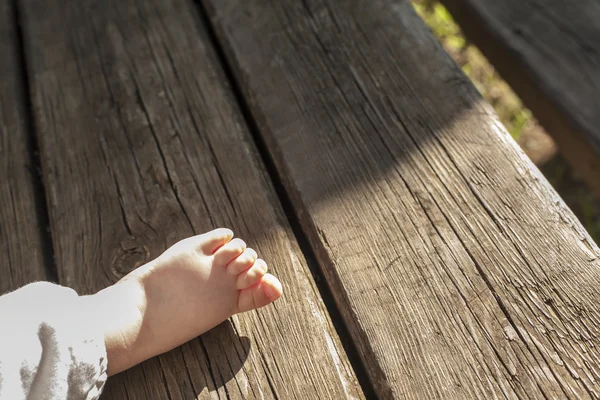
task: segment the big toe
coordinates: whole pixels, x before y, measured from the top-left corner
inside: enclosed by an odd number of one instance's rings
[[[266,274],[258,284],[240,291],[238,302],[238,312],[244,312],[263,307],[271,303],[280,298],[283,292],[282,286],[279,280],[271,274]]]
[[[199,247],[201,251],[205,254],[210,255],[214,254],[217,250],[226,244],[230,242],[233,237],[233,233],[230,229],[224,228],[218,228],[201,235],[197,236],[199,243]]]

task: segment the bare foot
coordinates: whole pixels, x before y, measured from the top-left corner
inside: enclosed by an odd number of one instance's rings
[[[87,296],[86,301],[94,307],[94,312],[105,330],[105,341],[107,349],[109,375],[113,375],[156,355],[166,352],[206,332],[234,314],[262,307],[278,299],[282,293],[281,283],[272,275],[266,273],[268,265],[240,239],[233,239],[233,233],[228,229],[216,229],[208,233],[183,240],[174,245],[156,259],[132,272],[116,284],[92,296]]]

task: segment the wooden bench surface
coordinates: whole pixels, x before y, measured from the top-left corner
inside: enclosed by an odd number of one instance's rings
[[[219,226],[228,226],[260,252],[284,284],[285,296],[272,306],[234,318],[188,344],[110,379],[104,398],[282,398],[599,398],[600,251],[543,177],[512,140],[493,113],[406,2],[375,0],[337,3],[323,0],[81,0],[19,0],[20,33],[9,1],[0,6],[0,156],[8,168],[0,172],[0,247],[11,258],[0,267],[0,290],[5,291],[35,279],[52,279],[45,235],[39,233],[48,218],[59,282],[86,294],[97,291],[158,254],[178,239]],[[41,188],[28,169],[39,145],[46,206],[40,205]],[[325,306],[327,290],[318,288],[314,279],[323,278],[336,301]],[[17,195],[23,208],[7,212]],[[25,54],[28,82],[18,60]],[[314,254],[318,268],[308,269]]]
[[[15,16],[15,11],[11,2],[0,2],[0,251],[2,255],[0,266],[0,294],[15,289],[31,281],[53,279],[51,260],[46,258],[48,243],[44,243],[46,224],[38,211],[43,201],[40,197],[39,183],[36,168],[32,163],[30,133],[27,114],[25,76],[21,62]]]
[[[204,0],[241,89],[317,257],[379,396],[417,399],[600,397],[599,379],[600,288],[599,250],[541,175],[524,155],[475,89],[433,37],[407,1],[375,0],[333,4],[329,1]]]
[[[150,260],[180,239],[221,226],[231,227],[268,261],[271,269],[285,283],[286,297],[271,307],[238,316],[188,344],[109,380],[104,398],[120,399],[215,398],[362,398],[362,392],[313,281],[306,262],[297,245],[263,167],[192,2],[181,0],[98,1],[24,0],[20,2],[33,105],[47,193],[47,199],[60,283],[76,288],[79,293],[93,293],[113,283],[134,268]]]
[[[442,0],[466,34],[490,60],[544,127],[555,138],[560,150],[596,193],[600,195],[600,86],[600,3],[594,0],[567,1],[563,0]]]

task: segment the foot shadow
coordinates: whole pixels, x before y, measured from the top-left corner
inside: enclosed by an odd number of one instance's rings
[[[240,388],[246,387],[249,380],[242,368],[250,352],[251,346],[249,338],[238,335],[233,324],[228,320],[203,335],[167,353],[149,360],[125,372],[109,378],[101,400],[112,399],[187,398],[208,398],[212,395],[236,392],[243,398],[245,394],[240,392]]]

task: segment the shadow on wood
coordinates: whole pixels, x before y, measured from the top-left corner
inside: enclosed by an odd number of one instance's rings
[[[377,394],[383,398],[589,398],[598,396],[600,315],[600,250],[533,164],[525,156],[478,93],[417,16],[408,1],[384,0],[333,1],[317,0],[202,0],[256,127],[257,134],[274,163],[360,353]]]
[[[33,148],[30,138],[32,134],[26,102],[27,97],[23,65],[21,65],[18,38],[12,1],[0,2],[0,236],[0,295],[36,280],[50,280],[55,279],[52,269],[52,262],[49,250],[51,244],[46,241],[46,221],[43,214],[43,195],[31,152]]]
[[[338,8],[323,0],[204,0],[264,146],[274,163],[360,353],[378,396],[399,398],[582,397],[595,393],[600,355],[598,310],[599,250],[537,170],[520,151],[486,104],[414,13],[408,1],[358,0]],[[220,351],[234,356],[244,341],[211,334],[125,373],[108,389],[113,398],[178,398],[216,389],[234,397],[335,398],[362,396],[354,376],[274,194],[217,59],[191,1],[64,1],[21,0],[29,70],[60,281],[87,293],[102,288],[183,237],[221,225],[230,226],[269,259],[286,286],[286,296],[270,308],[238,317],[234,331],[250,337],[257,351],[249,352],[241,372]]]
[[[221,226],[229,227],[268,262],[270,271],[283,281],[285,295],[273,305],[234,318],[234,332],[251,340],[255,350],[247,355],[242,373],[236,374],[237,361],[227,373],[225,364],[211,365],[216,360],[224,360],[220,352],[243,348],[240,341],[213,333],[122,375],[105,398],[122,399],[126,389],[129,398],[191,398],[206,387],[203,397],[216,396],[212,388],[232,398],[288,398],[298,395],[308,398],[362,398],[362,392],[302,254],[282,210],[194,3],[190,0],[85,0],[74,2],[63,0],[18,0],[29,78],[59,281],[83,294],[95,292],[113,283],[134,268],[154,258],[178,240]],[[134,378],[135,384],[124,384]]]
[[[243,368],[251,350],[251,343],[249,337],[239,337],[231,321],[226,321],[200,337],[184,345],[187,350],[177,349],[148,361],[110,379],[107,384],[104,396],[115,399],[136,398],[130,395],[132,386],[139,388],[145,388],[145,380],[157,378],[165,382],[166,387],[179,388],[180,393],[170,393],[173,398],[186,397],[186,394],[192,393],[196,396],[206,397],[210,392],[225,396],[227,392],[226,384],[236,378],[238,385],[248,385],[248,380]],[[190,380],[183,380],[177,378],[181,370],[181,365],[185,365],[189,372]],[[144,393],[145,397],[140,398],[164,398],[155,393]],[[155,376],[156,371],[162,371],[162,376]],[[136,396],[143,396],[138,390]],[[211,361],[206,365],[206,359]]]

